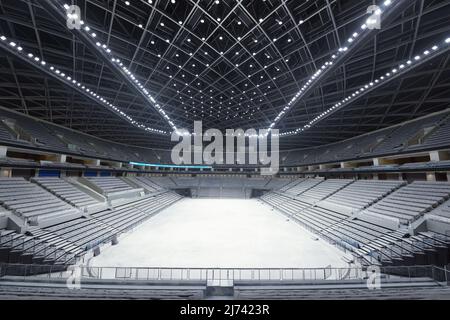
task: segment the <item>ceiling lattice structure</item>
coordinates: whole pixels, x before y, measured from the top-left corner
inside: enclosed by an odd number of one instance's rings
[[[123,0],[37,1],[1,0],[0,5],[0,33],[79,81],[141,123],[156,130],[171,132],[170,120],[179,128],[192,128],[194,120],[203,120],[204,128],[268,128],[307,81],[332,55],[345,45],[347,40],[367,18],[368,5],[381,4],[385,1],[325,0],[309,1],[287,0]],[[393,5],[389,20],[384,21],[381,29],[369,33],[357,44],[299,99],[275,126],[282,132],[293,130],[307,123],[365,83],[450,35],[450,3],[446,0],[392,0]],[[15,110],[114,141],[148,146],[167,147],[170,140],[168,135],[152,134],[134,126],[101,104],[96,102],[6,50],[0,50],[0,105]],[[344,139],[449,107],[450,87],[449,55],[445,53],[365,95],[303,133],[281,139],[283,148],[314,146]],[[156,108],[105,55],[92,41],[104,44],[152,95],[161,109]],[[96,37],[90,42],[80,31],[69,30],[66,24],[64,3],[79,5],[82,19]]]

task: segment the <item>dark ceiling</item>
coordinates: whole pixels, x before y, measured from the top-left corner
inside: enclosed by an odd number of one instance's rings
[[[368,17],[367,7],[386,1],[335,0],[300,1],[296,0],[130,0],[36,1],[0,0],[0,33],[17,44],[78,81],[120,109],[138,123],[157,130],[172,132],[170,121],[178,128],[192,128],[193,120],[202,120],[205,128],[268,128],[277,116],[308,80],[340,48],[347,45],[350,49],[341,55],[334,65],[320,75],[275,126],[282,132],[298,129],[366,83],[450,36],[450,0],[394,0],[383,14],[382,29],[363,32],[351,46],[346,42]],[[168,135],[149,133],[137,127],[85,92],[76,90],[43,67],[38,67],[16,51],[7,49],[7,44],[0,44],[0,105],[18,111],[114,141],[147,146],[166,147],[170,140]],[[301,134],[281,138],[282,148],[314,146],[340,140],[447,108],[450,100],[450,67],[448,50],[371,92],[361,95],[350,104]],[[64,3],[79,5],[84,23],[82,30],[68,30]],[[136,78],[131,80],[117,62],[111,62],[111,55],[120,61]],[[133,81],[137,81],[157,100],[153,103]],[[112,51],[106,52],[103,43]]]

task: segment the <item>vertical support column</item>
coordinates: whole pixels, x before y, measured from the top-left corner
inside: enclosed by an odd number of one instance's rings
[[[56,160],[57,158],[57,162],[62,163],[66,163],[67,159],[67,156],[62,154],[61,155],[57,155]]]
[[[449,160],[448,154],[442,151],[432,151],[429,153],[430,159],[430,161],[434,162],[438,161]]]
[[[12,175],[12,171],[11,169],[7,169],[1,168],[0,171],[0,177],[11,177]]]
[[[6,158],[7,154],[7,147],[5,146],[0,146],[0,158]]]
[[[120,169],[124,167],[123,166],[122,162],[113,162],[111,163],[112,167]]]
[[[352,168],[355,166],[351,164],[352,163],[346,162],[341,162],[340,165],[341,168]]]

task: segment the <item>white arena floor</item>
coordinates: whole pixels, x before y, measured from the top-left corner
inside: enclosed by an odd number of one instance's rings
[[[345,267],[345,263],[341,258],[343,254],[337,249],[322,240],[316,241],[314,236],[295,222],[287,221],[286,217],[256,200],[210,199],[184,199],[163,211],[140,226],[132,232],[120,238],[120,242],[117,246],[105,248],[100,255],[91,261],[91,266],[104,267],[166,267],[213,268],[300,268]]]

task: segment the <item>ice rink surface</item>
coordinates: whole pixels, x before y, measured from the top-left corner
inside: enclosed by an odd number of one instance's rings
[[[214,268],[318,268],[329,266],[336,267],[346,267],[345,262],[341,259],[342,252],[322,240],[316,241],[314,236],[293,221],[287,221],[286,217],[256,200],[214,199],[184,199],[145,222],[130,233],[120,238],[120,242],[117,246],[106,248],[100,255],[91,261],[91,266],[118,267],[169,267]]]

